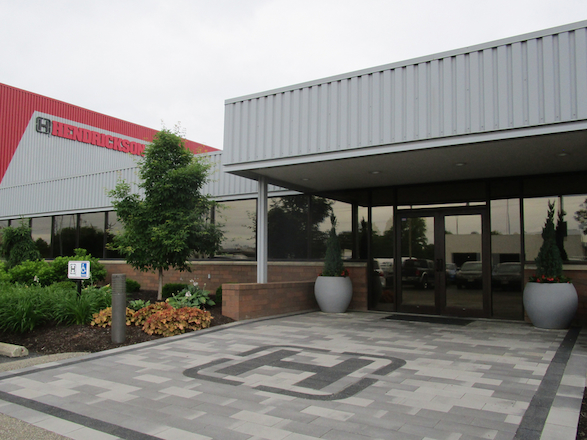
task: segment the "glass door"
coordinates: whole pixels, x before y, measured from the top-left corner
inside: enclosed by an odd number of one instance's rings
[[[462,316],[490,316],[490,273],[488,253],[489,249],[488,240],[489,234],[485,208],[445,208],[436,210],[420,210],[398,211],[398,232],[396,238],[400,244],[398,248],[400,264],[397,269],[399,273],[396,288],[398,292],[398,311],[408,312]]]

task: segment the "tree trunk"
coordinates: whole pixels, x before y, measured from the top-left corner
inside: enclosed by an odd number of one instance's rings
[[[163,277],[163,272],[162,268],[159,268],[158,271],[158,288],[157,299],[158,301],[162,301],[162,297]]]

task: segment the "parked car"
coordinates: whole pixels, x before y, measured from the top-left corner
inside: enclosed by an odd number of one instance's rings
[[[496,265],[492,273],[492,283],[493,287],[499,287],[503,289],[521,289],[522,274],[521,267],[521,263],[517,262],[509,262],[507,263],[501,263]]]
[[[434,263],[432,260],[420,259],[407,259],[402,264],[402,284],[413,285],[420,288],[427,289],[434,286]]]
[[[446,263],[446,269],[445,267],[446,273],[446,280],[447,284],[454,284],[456,280],[457,267],[456,264],[452,263]]]
[[[385,288],[386,286],[386,279],[384,273],[384,271],[380,268],[379,264],[380,263],[376,260],[373,261],[374,269],[374,274],[381,285],[381,287]]]
[[[482,261],[468,261],[463,264],[461,268],[456,275],[456,280],[457,288],[467,288],[482,287]]]

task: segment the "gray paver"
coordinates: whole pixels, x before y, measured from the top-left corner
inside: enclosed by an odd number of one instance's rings
[[[311,438],[357,440],[389,438],[411,440],[430,438],[446,440],[485,439],[498,440],[552,438],[573,440],[587,371],[587,336],[579,332],[573,352],[566,359],[559,348],[570,332],[538,330],[525,323],[473,320],[466,326],[381,319],[386,315],[374,313],[349,313],[342,315],[310,313],[236,324],[54,363],[44,368],[34,367],[0,374],[0,412],[73,438],[140,439],[307,440]]]

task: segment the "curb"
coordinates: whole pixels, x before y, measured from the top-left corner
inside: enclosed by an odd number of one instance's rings
[[[21,346],[5,343],[0,342],[0,356],[5,356],[13,358],[18,357],[28,356],[29,352],[26,348]]]

